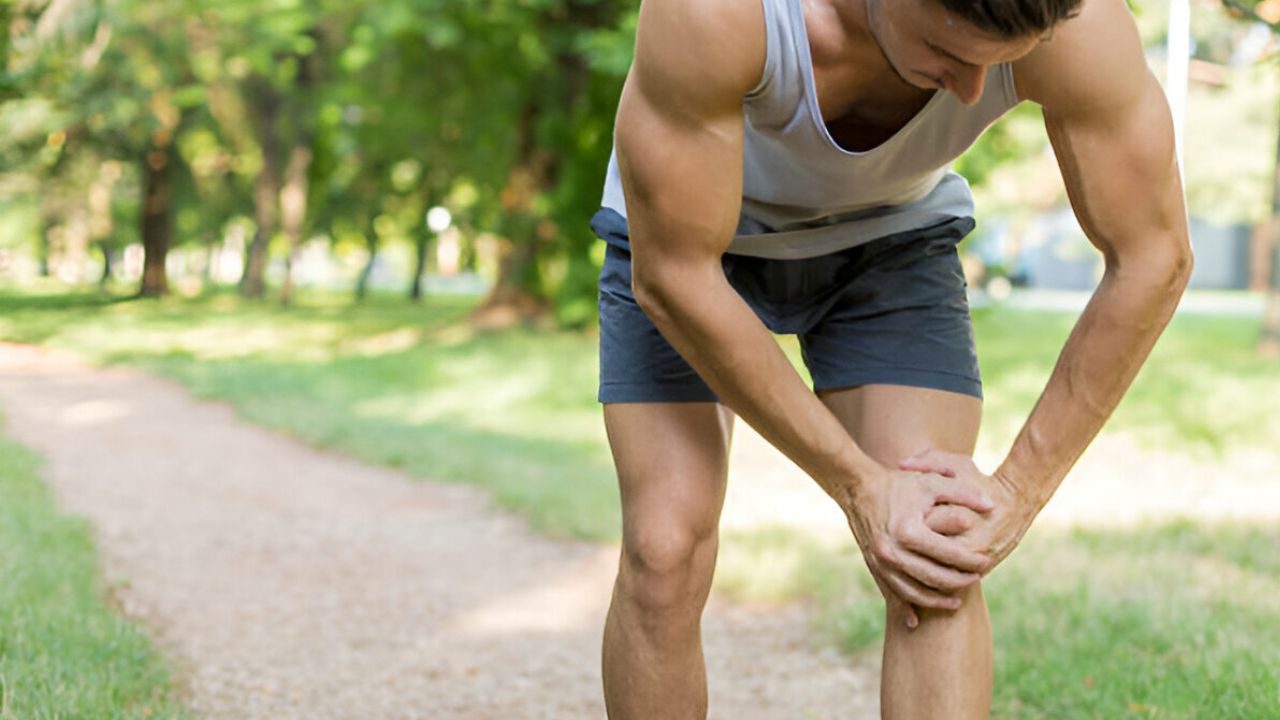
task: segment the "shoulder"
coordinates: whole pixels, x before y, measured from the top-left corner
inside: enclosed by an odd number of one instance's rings
[[[765,21],[761,0],[644,0],[640,10],[635,57],[627,82],[652,102],[676,113],[694,113],[741,103],[743,97],[761,81],[766,53]]]
[[[1135,21],[1124,0],[1083,0],[1080,14],[1059,24],[1048,38],[1029,54],[1014,63],[1015,78],[1020,98],[1041,104],[1049,114],[1082,118],[1104,117],[1150,99],[1152,88],[1158,86],[1148,67]]]

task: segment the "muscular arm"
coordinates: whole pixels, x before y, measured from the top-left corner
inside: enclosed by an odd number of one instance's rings
[[[834,496],[854,491],[847,481],[862,481],[885,471],[860,451],[837,420],[806,387],[765,327],[728,283],[719,261],[735,234],[741,203],[743,135],[743,96],[759,81],[764,55],[763,23],[757,6],[750,13],[719,0],[681,4],[683,0],[651,0],[642,5],[635,62],[621,97],[616,129],[617,152],[626,200],[632,249],[634,292],[639,303],[662,333],[725,402]]]
[[[1038,512],[1117,406],[1170,319],[1187,284],[1192,264],[1183,194],[1176,162],[1171,117],[1163,92],[1145,64],[1137,32],[1123,0],[1087,0],[1083,15],[1067,23],[1017,67],[1020,92],[1043,105],[1047,129],[1060,165],[1073,209],[1091,242],[1104,254],[1105,275],[1069,338],[1044,391],[996,475],[1017,489],[1033,513]]]
[[[1172,122],[1165,96],[1147,67],[1135,25],[1123,0],[1086,0],[1081,15],[1056,27],[1053,37],[1014,65],[1020,96],[1043,105],[1046,123],[1074,210],[1089,239],[1104,254],[1105,275],[1069,337],[1042,394],[1001,465],[992,476],[998,509],[979,520],[966,537],[996,564],[1007,556],[1119,403],[1171,317],[1189,278],[1192,262],[1182,190],[1175,157]],[[932,452],[904,462],[902,468],[974,478],[981,475],[968,457]],[[939,527],[957,513],[944,507],[928,517],[931,527]]]
[[[635,60],[621,97],[615,136],[630,230],[634,292],[639,304],[667,340],[729,406],[809,474],[846,512],[865,554],[869,545],[884,550],[885,562],[914,569],[911,575],[928,586],[908,585],[900,576],[891,582],[895,591],[916,603],[939,607],[952,605],[928,588],[958,588],[978,577],[951,569],[977,570],[980,556],[924,528],[922,508],[914,522],[916,550],[953,567],[946,567],[897,547],[890,535],[885,491],[892,473],[862,452],[831,412],[808,389],[757,316],[728,283],[720,262],[736,231],[741,203],[743,138],[743,98],[759,81],[766,51],[761,6],[732,0],[647,0],[641,7]],[[955,501],[985,509],[986,505],[973,490]],[[942,493],[957,494],[959,485],[935,486],[929,505]],[[877,573],[875,554],[868,559]]]

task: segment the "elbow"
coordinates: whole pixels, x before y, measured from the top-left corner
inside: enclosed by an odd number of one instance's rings
[[[1194,254],[1185,236],[1178,241],[1144,249],[1136,248],[1129,252],[1118,253],[1107,257],[1107,274],[1113,276],[1115,280],[1126,286],[1147,288],[1174,299],[1180,298],[1190,281],[1194,265]]]
[[[633,255],[633,260],[631,289],[634,297],[641,310],[653,321],[655,325],[661,326],[664,319],[669,316],[670,300],[671,295],[667,285],[661,280],[661,276],[635,263]]]
[[[1189,242],[1181,242],[1170,256],[1165,271],[1165,277],[1167,286],[1172,293],[1180,297],[1188,286],[1194,267],[1194,254]]]

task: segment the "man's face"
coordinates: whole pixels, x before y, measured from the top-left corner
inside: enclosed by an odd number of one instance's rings
[[[1007,41],[996,38],[949,12],[936,0],[866,0],[869,24],[872,34],[892,67],[904,81],[919,88],[948,90],[965,104],[973,104],[981,97],[987,69],[991,65],[1013,61],[1029,53],[1041,40],[1039,34]]]

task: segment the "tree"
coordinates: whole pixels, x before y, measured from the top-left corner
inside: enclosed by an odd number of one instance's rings
[[[1270,279],[1266,307],[1258,349],[1265,357],[1280,358],[1280,138],[1278,138],[1275,153],[1272,194],[1271,217],[1268,224],[1269,243]],[[1230,15],[1250,22],[1263,23],[1271,29],[1274,38],[1280,31],[1280,0],[1221,0]],[[1276,57],[1273,52],[1271,59]]]
[[[185,167],[174,149],[179,135],[198,115],[191,110],[202,101],[201,91],[192,74],[180,33],[182,14],[166,5],[130,0],[103,4],[60,0],[11,20],[9,34],[14,46],[4,76],[30,99],[37,98],[54,110],[47,114],[49,144],[34,153],[36,164],[51,151],[61,155],[96,156],[104,160],[118,160],[133,168],[139,178],[140,233],[145,252],[145,268],[139,294],[150,297],[166,293],[165,258],[173,242],[172,222],[175,191]]]

